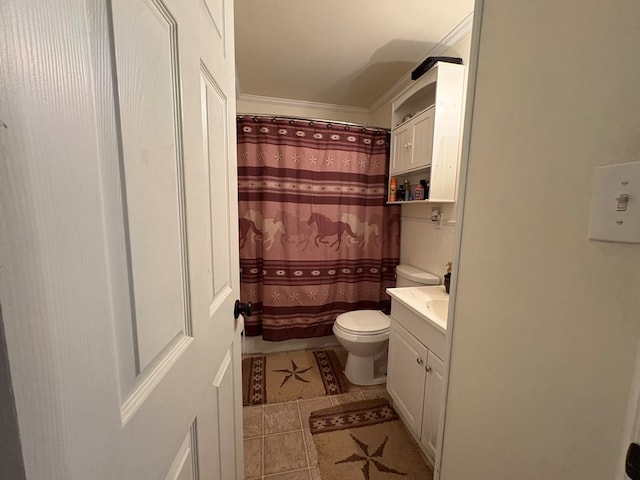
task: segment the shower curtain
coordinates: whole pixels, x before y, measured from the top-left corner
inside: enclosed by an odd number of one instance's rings
[[[347,311],[366,309],[390,310],[390,300],[384,289],[395,284],[395,267],[399,261],[400,210],[398,206],[385,205],[389,148],[389,131],[291,118],[239,116],[237,120],[238,145],[239,226],[241,281],[241,300],[253,302],[254,314],[245,319],[245,335],[262,335],[264,340],[274,341],[330,335],[336,315]]]

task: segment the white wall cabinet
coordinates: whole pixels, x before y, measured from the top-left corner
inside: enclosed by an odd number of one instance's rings
[[[426,169],[431,163],[431,155],[433,144],[433,133],[434,108],[433,106],[392,131],[392,149],[393,153],[390,171],[394,174],[405,172],[414,171],[418,169]]]
[[[392,133],[390,177],[397,177],[399,186],[407,179],[413,189],[422,179],[430,181],[429,197],[424,201],[439,202],[451,202],[455,201],[461,131],[462,110],[464,83],[464,66],[450,63],[438,62],[435,66],[409,86],[392,101]]]
[[[443,381],[444,363],[434,350],[443,355],[445,339],[444,334],[434,329],[429,329],[425,321],[412,312],[392,300],[392,313],[390,333],[387,379],[387,389],[394,402],[394,407],[408,428],[415,437],[427,457],[434,463],[438,444],[438,439],[440,415],[443,404]],[[414,325],[419,328],[413,330]]]

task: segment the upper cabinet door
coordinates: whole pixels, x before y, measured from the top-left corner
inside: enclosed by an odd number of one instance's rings
[[[410,121],[404,125],[394,130],[392,136],[392,143],[391,166],[390,170],[391,174],[401,173],[410,169],[411,168],[413,144],[413,130]]]
[[[433,137],[434,129],[434,108],[432,107],[423,112],[412,120],[413,144],[412,152],[411,169],[425,168],[432,164]]]

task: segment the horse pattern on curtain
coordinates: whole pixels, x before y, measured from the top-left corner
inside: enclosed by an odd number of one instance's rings
[[[246,335],[262,335],[265,340],[280,340],[331,335],[335,316],[346,311],[366,309],[390,310],[390,300],[384,289],[395,284],[395,268],[399,260],[400,215],[398,206],[385,206],[388,159],[388,131],[295,119],[238,116],[238,145],[239,233],[242,301],[253,301],[254,314],[245,320]]]

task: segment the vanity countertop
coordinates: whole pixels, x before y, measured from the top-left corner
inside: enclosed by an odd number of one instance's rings
[[[387,292],[391,297],[415,313],[421,318],[435,326],[437,329],[446,334],[447,326],[447,315],[449,296],[446,292],[442,284],[437,286],[388,288]]]

